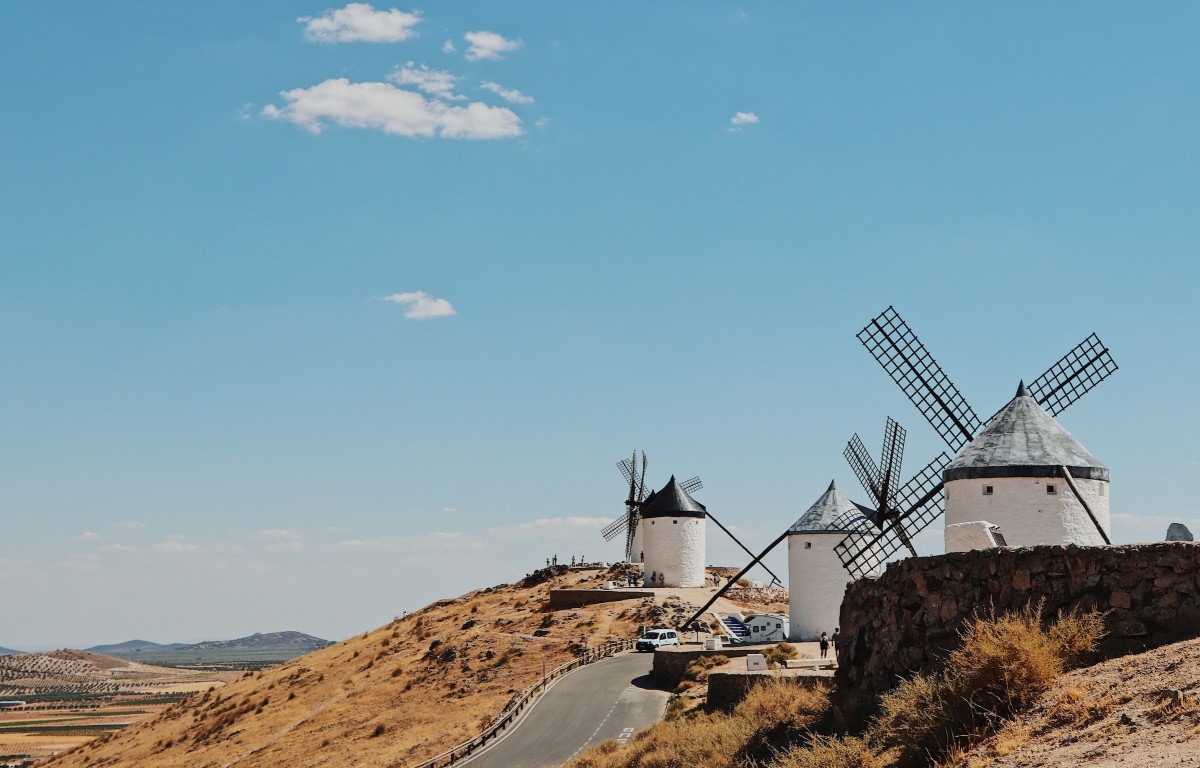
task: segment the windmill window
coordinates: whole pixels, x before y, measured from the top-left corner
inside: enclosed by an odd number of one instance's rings
[[[1054,484],[1047,484],[1046,489],[1046,494],[1056,494],[1056,489]]]
[[[983,495],[993,495],[994,491],[994,487],[991,485],[984,485],[983,488]]]
[[[678,520],[672,520],[673,524],[678,524]]]
[[[811,549],[812,544],[810,543],[812,542],[805,542],[804,548],[807,549]]]

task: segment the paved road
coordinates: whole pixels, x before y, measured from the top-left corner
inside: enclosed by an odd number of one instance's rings
[[[557,681],[519,724],[487,750],[464,764],[475,768],[538,768],[561,765],[583,749],[610,739],[627,740],[634,732],[661,720],[668,696],[666,692],[648,688],[647,676],[651,667],[653,654],[626,653],[580,668]]]

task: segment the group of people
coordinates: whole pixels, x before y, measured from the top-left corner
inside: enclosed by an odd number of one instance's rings
[[[831,642],[836,658],[840,645],[840,629],[836,626],[831,637],[827,632],[822,631],[819,640],[820,658],[827,658]]]
[[[582,556],[571,556],[571,566],[581,565],[581,566],[586,564],[586,559]],[[558,559],[556,554],[546,559],[546,566],[549,567],[558,565]]]

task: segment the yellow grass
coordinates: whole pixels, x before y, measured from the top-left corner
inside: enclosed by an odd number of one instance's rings
[[[637,626],[652,624],[650,602],[625,601],[552,612],[542,610],[549,587],[596,586],[614,576],[598,570],[572,571],[535,586],[508,585],[480,590],[451,601],[443,601],[375,630],[231,683],[220,691],[197,694],[151,721],[132,726],[105,743],[86,746],[54,762],[54,768],[91,768],[103,759],[105,767],[167,768],[236,765],[240,768],[262,768],[289,765],[371,768],[417,763],[475,735],[518,693],[540,678],[543,658],[550,668],[572,659],[581,634],[592,644],[633,636]]]

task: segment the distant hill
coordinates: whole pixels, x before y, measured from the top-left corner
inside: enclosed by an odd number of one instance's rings
[[[23,653],[20,651],[14,650],[2,647],[0,647],[0,656],[13,655]]]
[[[190,645],[176,646],[179,651],[202,650],[283,650],[305,652],[319,649],[332,645],[332,641],[324,640],[304,633],[292,631],[257,633],[246,637],[225,641],[207,641]]]
[[[85,649],[90,652],[105,655],[122,655],[130,653],[151,650],[171,650],[180,648],[184,645],[179,643],[165,645],[148,641],[134,639],[116,644],[95,646]]]

